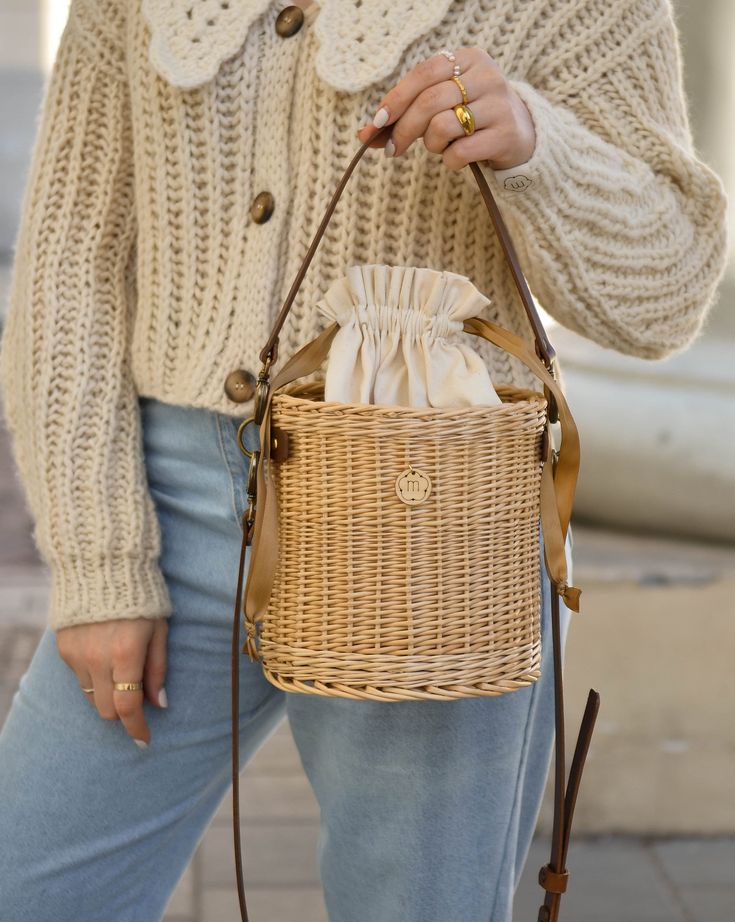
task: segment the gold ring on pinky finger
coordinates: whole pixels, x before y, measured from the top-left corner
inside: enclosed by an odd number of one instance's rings
[[[117,682],[113,683],[113,687],[115,690],[126,691],[135,691],[143,689],[143,684],[142,680],[137,682]]]
[[[82,688],[81,690],[86,693],[94,693],[94,688]]]
[[[470,108],[466,104],[462,103],[455,106],[453,108],[458,120],[464,131],[465,135],[471,135],[475,130],[475,121],[474,116]]]

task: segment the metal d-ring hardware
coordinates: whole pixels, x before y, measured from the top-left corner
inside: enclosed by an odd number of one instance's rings
[[[246,491],[248,502],[248,507],[244,519],[245,527],[247,531],[247,544],[251,544],[253,538],[257,493],[257,476],[260,459],[261,451],[257,449],[251,451],[246,448],[243,441],[244,432],[249,424],[261,425],[264,417],[269,395],[269,370],[274,357],[269,356],[258,374],[255,399],[254,414],[241,422],[237,431],[237,440],[239,448],[250,460]]]
[[[239,426],[237,432],[237,440],[240,450],[248,457],[252,460],[253,456],[257,452],[248,450],[244,445],[243,441],[243,437],[245,429],[249,424],[255,422],[255,416],[253,415],[242,421]]]
[[[270,388],[269,381],[268,364],[261,369],[257,379],[254,412],[254,419],[259,426],[264,418]]]
[[[270,360],[263,367],[259,373],[257,380],[254,410],[254,414],[241,422],[237,431],[237,441],[241,451],[252,460],[258,450],[250,451],[245,446],[243,440],[245,430],[249,424],[253,423],[259,426],[264,418],[269,390],[269,372]]]

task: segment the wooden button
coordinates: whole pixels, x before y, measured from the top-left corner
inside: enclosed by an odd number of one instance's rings
[[[256,383],[256,379],[254,375],[246,369],[237,369],[229,374],[225,381],[224,388],[225,392],[230,399],[237,403],[242,403],[248,401],[254,396]]]
[[[302,8],[296,5],[290,5],[283,9],[279,14],[276,20],[275,27],[278,34],[282,37],[289,37],[297,33],[301,28],[304,22],[304,12]]]
[[[252,220],[256,223],[261,224],[269,220],[273,212],[275,203],[273,195],[267,191],[263,191],[256,196],[252,203],[250,212]]]

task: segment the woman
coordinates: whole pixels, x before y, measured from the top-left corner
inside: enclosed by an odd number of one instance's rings
[[[48,88],[26,195],[1,358],[5,408],[39,546],[53,576],[49,626],[20,685],[0,740],[0,818],[0,899],[5,919],[156,921],[229,786],[229,643],[246,468],[233,436],[251,410],[258,354],[349,157],[381,124],[393,124],[384,154],[366,155],[353,176],[299,293],[281,338],[279,363],[317,332],[316,298],[352,262],[441,267],[466,275],[493,300],[486,316],[531,339],[467,162],[479,161],[512,229],[529,282],[553,317],[594,341],[625,353],[654,359],[687,347],[702,326],[724,264],[724,198],[720,181],[694,153],[683,96],[677,36],[667,0],[325,0],[319,4],[224,0],[74,0]],[[241,762],[243,766],[286,714],[321,809],[320,871],[331,922],[507,922],[537,817],[551,754],[553,723],[550,664],[536,684],[501,697],[390,704],[284,693],[266,682],[258,665],[241,656]],[[483,352],[495,381],[532,384],[520,366],[487,347]],[[456,63],[476,125],[466,135],[453,107],[461,101]],[[548,598],[543,599],[544,662],[549,663]]]

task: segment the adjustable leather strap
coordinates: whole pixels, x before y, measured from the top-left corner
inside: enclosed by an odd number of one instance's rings
[[[243,879],[239,800],[239,677],[240,655],[247,650],[252,661],[256,652],[254,635],[255,623],[252,618],[247,621],[248,633],[245,648],[240,652],[240,613],[243,602],[243,578],[248,541],[247,512],[244,512],[241,525],[242,539],[234,606],[231,658],[232,781],[234,853],[238,897],[242,922],[249,922]],[[328,352],[339,325],[335,322],[295,354],[273,380],[268,396],[263,423],[260,428],[261,451],[270,444],[270,406],[275,389],[309,373],[315,360],[317,369]],[[265,560],[276,560],[278,536],[278,526],[275,491],[271,482],[266,491],[264,465],[261,460],[257,472],[257,490],[260,497],[269,496],[270,503],[261,501],[257,504],[250,564],[248,571],[248,586],[251,586],[253,574],[259,569],[254,564],[254,557],[265,553]],[[251,591],[255,610],[262,613],[267,606],[272,578],[268,584],[256,581]],[[266,461],[270,477],[270,457]],[[268,453],[263,453],[260,458],[266,458]]]
[[[565,866],[575,806],[583,768],[589,747],[600,702],[599,693],[590,688],[578,735],[573,759],[565,792],[565,735],[560,623],[560,596],[571,610],[579,611],[580,590],[568,585],[565,544],[572,508],[579,465],[579,441],[576,427],[563,393],[542,364],[526,347],[522,340],[505,330],[479,317],[465,322],[465,329],[485,338],[514,355],[539,377],[556,401],[562,433],[562,440],[556,463],[551,457],[551,438],[545,439],[545,455],[541,481],[540,502],[546,568],[550,578],[555,710],[555,755],[554,808],[550,861],[539,870],[538,882],[546,890],[544,902],[539,909],[536,922],[558,922],[561,896],[567,889],[569,873]]]
[[[570,521],[579,467],[580,456],[578,431],[565,397],[559,385],[542,363],[528,348],[523,340],[494,323],[475,316],[464,322],[464,330],[484,338],[520,360],[535,374],[555,400],[562,437],[561,447],[556,463],[552,464],[550,436],[545,439],[545,455],[541,481],[541,518],[547,571],[570,610],[579,611],[580,590],[567,585],[567,566],[564,546]]]
[[[243,536],[239,563],[231,648],[231,697],[232,805],[235,865],[238,896],[242,922],[249,922],[243,881],[240,818],[239,787],[239,673],[240,660],[239,643],[240,601],[242,597],[244,566],[246,557],[248,528],[244,512],[241,524]]]
[[[257,502],[250,564],[246,583],[244,608],[248,637],[246,648],[251,658],[255,658],[254,638],[255,622],[264,616],[270,599],[278,552],[278,528],[277,499],[269,454],[271,422],[271,402],[277,389],[297,379],[318,370],[329,351],[331,343],[339,328],[339,324],[335,321],[315,339],[308,343],[292,356],[275,377],[270,387],[263,420],[259,432],[261,454],[257,472]]]

